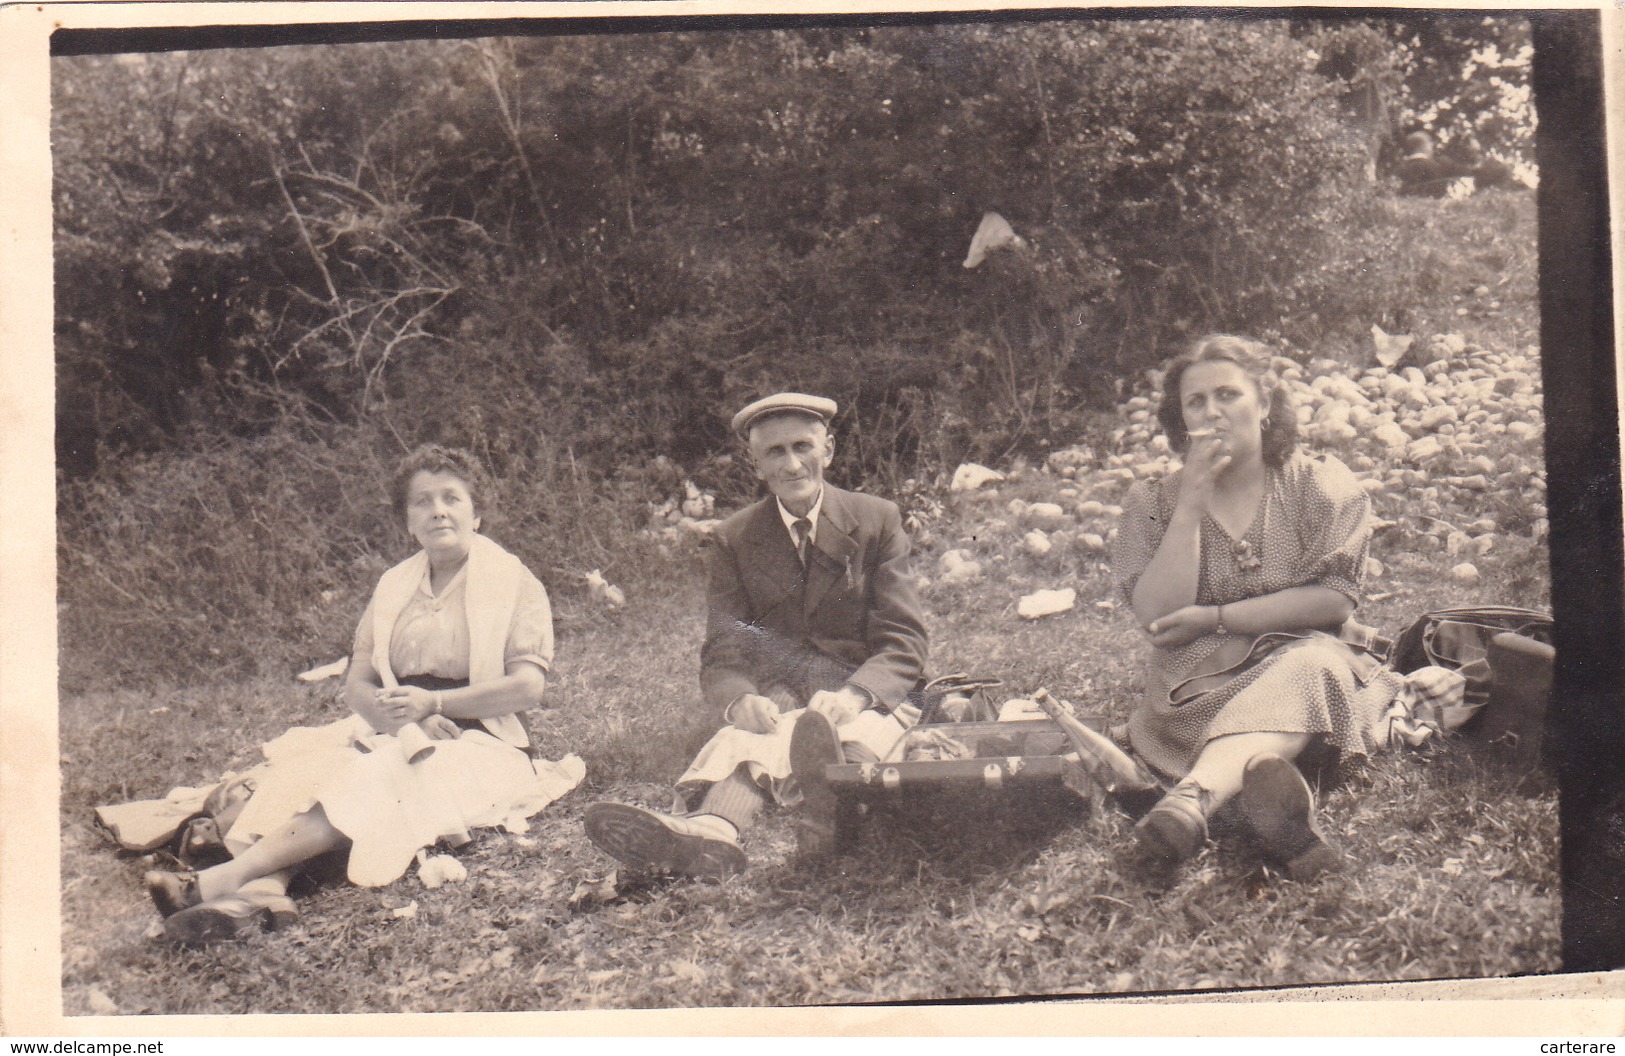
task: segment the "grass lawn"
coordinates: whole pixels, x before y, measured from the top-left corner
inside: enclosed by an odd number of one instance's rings
[[[487,833],[459,853],[469,879],[429,891],[412,874],[384,889],[364,890],[330,879],[306,886],[296,927],[238,944],[181,952],[152,937],[157,920],[141,886],[142,858],[116,855],[91,818],[94,805],[153,796],[257,763],[259,744],[288,726],[340,718],[332,684],[194,682],[155,690],[95,689],[61,699],[64,1013],[420,1012],[816,1004],[1067,993],[1111,993],[1514,975],[1559,969],[1557,798],[1544,775],[1509,772],[1488,749],[1462,738],[1431,750],[1379,753],[1361,779],[1327,792],[1322,821],[1356,865],[1349,874],[1298,886],[1264,868],[1239,834],[1216,824],[1217,843],[1175,876],[1148,874],[1128,856],[1129,822],[1064,794],[1016,801],[954,795],[871,817],[851,854],[823,866],[796,865],[786,817],[771,813],[744,841],[753,868],[721,885],[619,875],[582,835],[581,809],[602,796],[667,807],[672,781],[718,720],[696,702],[702,587],[697,552],[679,549],[667,559],[626,560],[627,607],[602,611],[576,586],[554,583],[560,662],[538,725],[548,756],[577,752],[589,765],[585,785],[535,818],[527,834]],[[1078,479],[1020,466],[995,491],[948,497],[917,531],[936,670],[996,674],[1023,695],[1045,686],[1089,712],[1121,720],[1139,691],[1142,639],[1112,598],[1101,555],[1083,542],[1084,514],[1048,555],[1029,555],[1012,502],[1113,500],[1104,448],[1095,466]],[[1527,508],[1532,484],[1495,481],[1479,501],[1470,485],[1404,483],[1363,436],[1340,455],[1369,457],[1383,529],[1372,554],[1383,564],[1361,618],[1393,634],[1426,608],[1480,602],[1547,606],[1545,548]],[[1457,226],[1437,253],[1439,313],[1419,335],[1457,333],[1485,352],[1521,352],[1533,343],[1533,203],[1526,197],[1480,203],[1396,202],[1403,219]],[[1031,623],[1014,615],[1021,595],[1054,585],[1078,589],[1076,610]],[[942,583],[937,562],[948,549],[969,549],[985,570],[970,583]],[[1468,585],[1449,571],[1470,554],[1480,578]],[[1130,443],[1115,452],[1121,469],[1147,456]],[[1468,514],[1499,522],[1464,533]],[[654,544],[626,539],[626,553]],[[1092,526],[1109,532],[1109,510]]]
[[[565,676],[552,685],[551,738],[588,759],[589,784],[537,817],[528,836],[489,833],[462,855],[471,879],[429,892],[412,875],[380,891],[327,881],[302,901],[298,927],[239,945],[180,953],[147,936],[157,919],[140,888],[141,861],[115,857],[88,817],[91,804],[165,790],[172,777],[253,763],[258,742],[288,722],[320,722],[339,714],[324,693],[275,684],[163,696],[105,693],[64,702],[64,1000],[67,1013],[87,1013],[95,990],[124,1012],[183,1013],[506,1010],[830,1003],[1072,992],[1137,991],[1503,975],[1556,970],[1558,943],[1556,800],[1543,785],[1500,772],[1467,748],[1379,756],[1365,785],[1331,792],[1324,821],[1360,866],[1352,875],[1302,887],[1267,874],[1239,839],[1222,840],[1176,878],[1141,874],[1126,855],[1128,821],[1065,799],[1029,803],[1026,817],[983,803],[950,804],[945,817],[876,817],[863,831],[855,853],[824,869],[797,869],[785,818],[773,815],[745,841],[754,868],[722,885],[668,881],[626,882],[614,899],[572,901],[579,884],[613,869],[581,836],[580,809],[601,793],[663,806],[684,754],[667,730],[705,731],[704,717],[693,713],[696,578],[687,575],[614,623],[565,642],[580,672],[617,670],[617,677]],[[939,626],[957,652],[1030,687],[1049,684],[1087,706],[1121,717],[1137,641],[1118,621],[1077,614],[1028,625],[970,610],[959,597]],[[75,762],[116,741],[133,765],[119,775]],[[1034,681],[1017,659],[1051,657]],[[416,902],[417,916],[398,920],[392,911]],[[229,729],[217,722],[222,710],[242,717]]]

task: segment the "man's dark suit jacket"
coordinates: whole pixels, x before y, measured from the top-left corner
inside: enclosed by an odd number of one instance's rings
[[[762,693],[774,686],[790,687],[803,701],[814,691],[852,684],[868,692],[882,708],[895,707],[922,680],[928,643],[917,590],[908,570],[909,541],[894,502],[843,490],[826,483],[815,539],[804,570],[772,495],[730,516],[714,530],[708,558],[708,623],[701,655],[701,682],[706,700],[720,710],[744,693]]]

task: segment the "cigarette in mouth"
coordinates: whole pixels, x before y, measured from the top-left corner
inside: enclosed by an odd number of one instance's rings
[[[1199,430],[1189,431],[1187,435],[1191,439],[1203,439],[1215,435],[1216,430],[1210,429],[1205,430]]]

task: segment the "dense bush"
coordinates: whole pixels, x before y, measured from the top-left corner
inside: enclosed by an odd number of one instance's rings
[[[63,465],[73,475],[93,469],[101,450],[160,450],[188,424],[249,435],[288,411],[350,424],[399,402],[414,373],[488,338],[514,356],[547,360],[570,348],[572,381],[545,386],[598,423],[625,406],[630,423],[572,440],[578,455],[606,468],[670,444],[691,460],[722,438],[720,405],[786,381],[822,385],[857,409],[871,438],[895,422],[911,428],[865,450],[868,469],[952,447],[973,457],[1035,442],[1033,423],[1109,396],[1114,378],[1157,357],[1192,330],[1273,322],[1296,272],[1317,260],[1354,199],[1357,153],[1307,49],[1281,23],[1172,20],[436,42],[64,59],[55,78]],[[1032,247],[971,272],[957,266],[986,209],[1003,210]]]
[[[100,477],[70,484],[61,497],[68,511],[59,531],[59,621],[64,641],[63,684],[141,684],[162,675],[190,670],[200,676],[257,673],[263,664],[287,674],[289,661],[347,648],[334,613],[345,613],[353,630],[371,583],[391,559],[405,555],[403,535],[388,532],[377,456],[355,437],[332,437],[321,447],[275,432],[255,443],[223,442],[180,457],[135,460],[117,480]]]
[[[165,676],[183,682],[249,672],[287,674],[343,653],[376,575],[409,549],[387,508],[384,481],[402,446],[430,436],[475,449],[490,464],[498,484],[485,520],[492,535],[523,556],[550,586],[563,635],[596,625],[579,574],[600,567],[635,596],[673,579],[673,565],[695,573],[699,556],[686,547],[662,553],[655,540],[640,535],[650,504],[678,496],[685,475],[705,481],[725,511],[753,496],[757,485],[726,442],[689,468],[657,456],[628,462],[616,473],[599,472],[575,455],[571,437],[613,434],[623,417],[594,424],[550,393],[565,391],[582,354],[562,343],[529,360],[509,355],[496,340],[480,340],[409,375],[415,384],[362,426],[308,430],[284,421],[259,440],[197,439],[189,453],[142,459],[64,486],[60,521],[60,616],[64,686],[145,683]],[[1328,291],[1341,290],[1350,313],[1386,325],[1402,318],[1424,334],[1471,326],[1488,348],[1519,351],[1535,341],[1533,210],[1528,196],[1503,195],[1456,204],[1397,199],[1372,210],[1369,226],[1343,240],[1344,255],[1317,278]],[[912,485],[899,477],[865,477],[859,467],[870,438],[863,419],[842,424],[833,474],[842,484],[867,483],[909,506],[940,495],[929,481]],[[881,431],[964,429],[950,420],[922,424],[897,418],[879,425]],[[1483,511],[1520,532],[1528,511]],[[1101,412],[1099,437],[1123,423],[1115,413]],[[1352,351],[1356,333],[1326,351]],[[404,412],[405,405],[434,409],[420,419]],[[937,483],[954,464],[937,463]],[[1056,430],[1057,442],[1077,439]]]

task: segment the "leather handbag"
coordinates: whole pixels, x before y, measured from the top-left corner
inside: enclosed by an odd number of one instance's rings
[[[1388,665],[1403,675],[1428,665],[1460,672],[1466,680],[1466,705],[1479,708],[1489,700],[1493,679],[1489,657],[1491,641],[1499,634],[1510,633],[1550,646],[1552,642],[1553,622],[1550,612],[1522,607],[1489,605],[1449,608],[1430,611],[1417,618],[1395,641]]]

